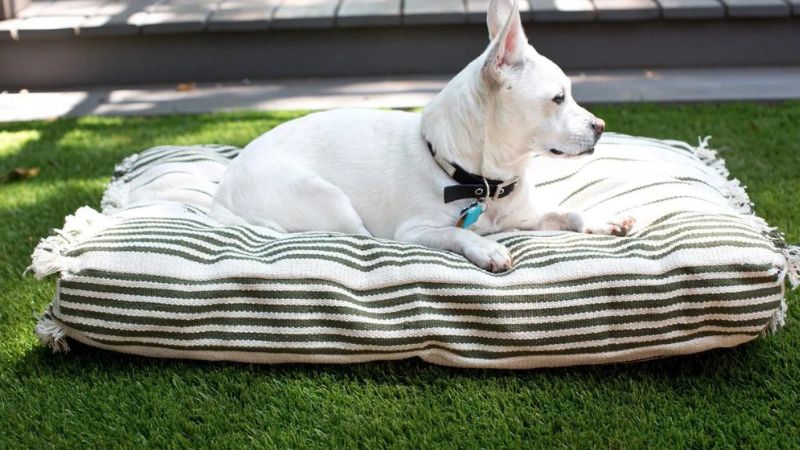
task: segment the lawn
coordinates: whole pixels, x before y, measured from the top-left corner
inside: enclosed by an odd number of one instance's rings
[[[461,370],[431,366],[416,360],[346,366],[263,366],[145,359],[96,350],[74,344],[72,353],[53,355],[36,340],[31,329],[54,291],[53,279],[41,283],[21,274],[38,239],[63,224],[63,217],[84,204],[96,207],[114,164],[127,154],[158,144],[230,143],[240,146],[279,123],[302,113],[238,113],[148,118],[95,118],[0,124],[0,177],[17,168],[40,167],[38,176],[0,183],[0,448],[250,447],[412,447],[416,448],[593,447],[795,447],[800,446],[800,307],[797,292],[791,295],[787,326],[782,332],[735,349],[636,364],[513,372]],[[746,184],[759,214],[784,231],[789,242],[800,243],[800,102],[772,105],[737,104],[682,106],[635,105],[593,108],[614,131],[696,142],[698,135],[713,135],[712,146],[723,149],[731,172]]]

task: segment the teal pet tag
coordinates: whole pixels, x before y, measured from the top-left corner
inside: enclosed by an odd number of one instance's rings
[[[475,202],[470,205],[462,210],[459,218],[456,224],[457,227],[468,228],[477,221],[480,216],[484,211],[483,206],[479,202]]]

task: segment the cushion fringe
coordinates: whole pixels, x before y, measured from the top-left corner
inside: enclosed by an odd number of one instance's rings
[[[69,352],[70,348],[66,338],[66,329],[62,323],[54,318],[49,312],[45,312],[39,319],[36,325],[35,330],[36,335],[41,342],[52,350],[53,353],[64,353]]]
[[[125,180],[125,176],[129,173],[140,156],[139,154],[132,154],[115,166],[114,175],[112,179],[107,186],[101,200],[101,209],[104,213],[108,214],[124,208],[128,206],[128,194],[129,188]]]
[[[66,217],[64,227],[59,230],[54,230],[52,235],[41,240],[34,250],[32,256],[32,262],[24,272],[32,271],[35,277],[39,279],[58,272],[67,271],[75,271],[74,265],[78,263],[78,259],[68,256],[68,252],[78,244],[93,236],[110,225],[113,220],[89,207],[81,207],[72,215]]]
[[[101,208],[104,213],[113,213],[128,206],[128,184],[122,179],[113,179],[107,186],[101,200]]]
[[[787,245],[783,234],[776,228],[771,226],[763,219],[755,214],[752,203],[746,191],[746,187],[737,178],[731,178],[723,158],[719,156],[717,151],[709,148],[710,135],[698,139],[698,144],[695,148],[686,143],[675,141],[667,141],[672,145],[692,150],[697,157],[727,181],[725,185],[725,195],[731,205],[741,214],[750,220],[753,226],[762,232],[784,256],[786,263],[783,267],[775,268],[782,286],[788,280],[791,289],[796,289],[800,284],[800,247]],[[781,305],[775,313],[767,326],[765,332],[774,333],[784,326],[786,313],[788,308],[785,297],[781,301]]]
[[[764,220],[754,215],[753,204],[750,200],[745,187],[737,178],[731,178],[730,173],[726,166],[724,159],[719,156],[718,151],[709,148],[709,142],[712,136],[706,136],[702,138],[698,138],[698,146],[693,148],[694,154],[709,167],[713,169],[723,178],[727,181],[724,194],[729,201],[730,205],[743,215],[751,215],[755,221],[760,222],[759,225],[765,225]]]

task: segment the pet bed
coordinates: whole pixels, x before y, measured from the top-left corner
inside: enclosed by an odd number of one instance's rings
[[[102,201],[102,214],[85,206],[67,218],[63,229],[42,240],[33,253],[31,268],[38,278],[58,273],[55,298],[35,329],[40,339],[54,350],[68,351],[67,338],[104,349],[145,356],[266,363],[347,363],[417,357],[432,363],[475,368],[525,368],[634,361],[736,346],[783,325],[785,312],[785,281],[797,287],[800,256],[797,247],[787,246],[779,233],[754,214],[742,185],[729,178],[723,162],[702,140],[699,146],[606,133],[591,157],[564,159],[537,157],[531,175],[542,196],[566,208],[631,215],[639,221],[632,234],[624,238],[561,232],[507,232],[494,237],[509,248],[516,263],[512,271],[496,275],[477,268],[460,255],[389,240],[324,232],[283,234],[259,227],[222,227],[206,215],[220,176],[239,149],[227,146],[156,147],[125,159],[118,167]]]

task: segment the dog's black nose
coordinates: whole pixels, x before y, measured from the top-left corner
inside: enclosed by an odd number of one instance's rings
[[[596,118],[596,119],[592,121],[590,126],[594,131],[596,138],[598,138],[603,132],[605,128],[605,123],[602,119]]]

